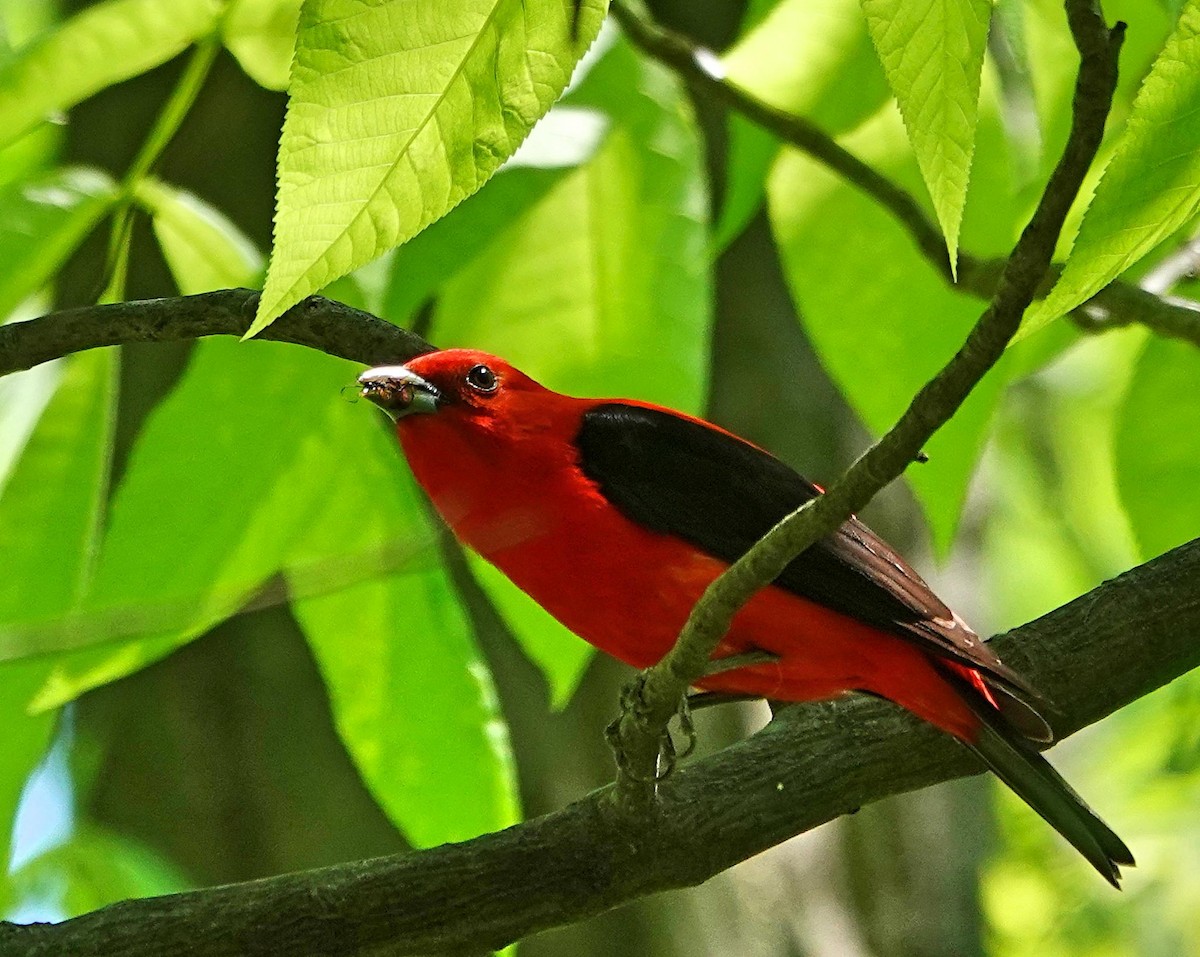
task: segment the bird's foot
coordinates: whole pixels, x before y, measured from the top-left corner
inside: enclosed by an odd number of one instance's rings
[[[676,713],[682,742],[678,744],[669,727],[662,729],[657,735],[657,753],[649,756],[643,753],[636,756],[630,753],[627,721],[632,724],[640,738],[654,740],[651,736],[656,723],[654,715],[644,696],[645,674],[639,674],[622,689],[620,700],[621,713],[606,729],[606,739],[613,751],[618,771],[618,781],[632,782],[656,795],[658,785],[672,774],[678,762],[693,753],[697,737],[689,703],[686,697],[680,699]]]

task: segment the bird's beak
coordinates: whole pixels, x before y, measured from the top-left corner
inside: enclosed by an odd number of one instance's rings
[[[358,377],[361,395],[381,408],[395,420],[416,413],[435,413],[441,396],[436,387],[403,366],[384,366],[368,370]]]

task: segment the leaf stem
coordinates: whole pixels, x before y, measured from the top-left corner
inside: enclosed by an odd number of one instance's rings
[[[195,102],[210,72],[221,45],[220,34],[213,33],[199,41],[185,69],[147,137],[121,182],[113,216],[106,259],[104,287],[99,299],[100,303],[113,303],[123,299],[127,275],[134,200],[138,186],[158,162]]]

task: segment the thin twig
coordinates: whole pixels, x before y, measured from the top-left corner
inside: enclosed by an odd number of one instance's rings
[[[152,129],[121,182],[111,228],[100,301],[108,303],[124,300],[133,217],[133,202],[138,186],[158,163],[164,151],[173,139],[196,100],[222,47],[222,37],[218,32],[201,39],[170,97],[158,116]]]
[[[758,125],[821,162],[864,191],[890,212],[907,230],[929,261],[949,283],[953,281],[945,240],[913,195],[844,148],[818,126],[805,118],[777,108],[761,100],[723,74],[718,55],[682,35],[640,18],[621,0],[613,0],[609,10],[631,41],[648,54],[674,70],[711,99],[739,112]],[[960,255],[960,275],[972,271],[978,264],[970,255]]]
[[[673,649],[656,665],[639,675],[629,695],[636,703],[623,711],[612,733],[618,758],[617,803],[625,811],[644,809],[650,798],[662,735],[682,696],[705,672],[710,656],[726,633],[735,613],[760,589],[778,577],[790,561],[866,505],[877,492],[900,475],[1003,354],[1047,272],[1064,221],[1100,144],[1116,85],[1118,57],[1125,27],[1119,23],[1110,31],[1093,0],[1065,0],[1070,30],[1081,57],[1068,142],[1034,213],[1005,264],[994,298],[951,361],[919,392],[895,426],[876,443],[828,491],[785,518],[707,589],[693,609]]]

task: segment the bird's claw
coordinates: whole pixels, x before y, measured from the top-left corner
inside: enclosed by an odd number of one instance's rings
[[[619,773],[641,783],[655,786],[666,779],[674,772],[678,761],[692,754],[696,746],[697,736],[689,703],[686,696],[680,699],[677,715],[679,722],[679,732],[683,737],[683,747],[677,747],[675,739],[669,728],[663,730],[660,736],[658,758],[652,775],[646,775],[637,771],[629,760],[621,741],[620,725],[623,717],[628,714],[642,729],[647,726],[649,716],[642,693],[644,685],[644,676],[640,674],[623,687],[619,700],[622,713],[607,726],[605,734],[606,739],[613,751]]]

